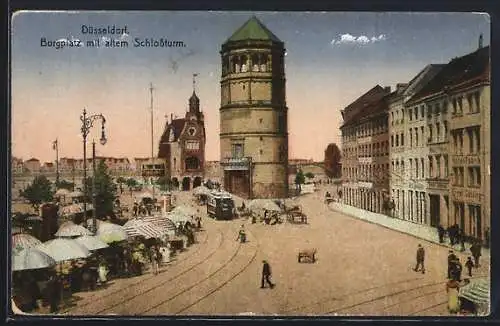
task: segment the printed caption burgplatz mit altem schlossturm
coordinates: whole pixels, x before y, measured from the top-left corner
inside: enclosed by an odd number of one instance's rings
[[[96,48],[100,47],[111,48],[121,48],[136,47],[155,48],[186,47],[186,43],[178,40],[170,40],[164,37],[159,38],[147,37],[135,37],[129,41],[130,34],[127,25],[121,26],[111,25],[103,26],[81,25],[80,31],[82,35],[89,36],[96,36],[95,38],[84,40],[83,41],[77,38],[70,37],[68,38],[62,38],[55,40],[47,39],[47,37],[41,37],[40,42],[40,47],[46,47],[58,49],[85,47]]]

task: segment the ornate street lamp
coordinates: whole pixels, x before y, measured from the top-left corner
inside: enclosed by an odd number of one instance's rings
[[[100,142],[103,146],[107,141],[105,134],[105,130],[104,128],[106,120],[102,114],[97,114],[88,116],[85,108],[84,107],[83,114],[79,117],[82,122],[81,132],[83,137],[83,166],[84,178],[83,176],[84,184],[84,194],[87,195],[86,170],[86,142],[88,134],[93,125],[96,120],[101,120],[101,137]],[[94,185],[92,191],[93,203],[93,222],[92,231],[95,233],[97,229],[97,225],[95,209],[95,186]],[[94,171],[93,180],[93,186],[95,183],[95,142],[93,142],[93,167]],[[86,217],[87,213],[87,209],[86,200],[84,200],[84,216]]]

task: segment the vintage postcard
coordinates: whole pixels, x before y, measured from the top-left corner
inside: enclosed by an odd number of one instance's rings
[[[112,11],[19,11],[12,16],[11,104],[11,230],[12,310],[14,314],[88,316],[446,316],[482,316],[490,314],[490,21],[487,13],[268,12]]]

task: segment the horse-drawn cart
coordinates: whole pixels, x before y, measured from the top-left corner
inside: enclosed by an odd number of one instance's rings
[[[311,248],[311,249],[300,250],[298,254],[298,262],[301,263],[305,257],[306,260],[311,263],[315,263],[316,259],[315,258],[317,251],[315,248]]]
[[[300,223],[307,224],[307,215],[302,212],[302,208],[299,206],[295,206],[286,210],[287,221],[291,223]]]

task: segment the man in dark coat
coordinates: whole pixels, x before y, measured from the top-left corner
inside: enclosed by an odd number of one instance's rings
[[[47,285],[47,293],[49,298],[50,308],[50,312],[53,313],[57,312],[58,310],[59,301],[60,297],[60,285],[57,278],[54,274],[52,274],[49,279]]]
[[[445,231],[442,225],[439,225],[437,228],[439,239],[439,243],[443,243],[444,241],[444,237]]]
[[[479,259],[481,255],[481,245],[478,243],[480,242],[475,242],[470,248],[470,250],[474,259],[476,269],[477,268],[479,267]]]
[[[418,271],[419,269],[419,267],[421,267],[421,271],[423,275],[425,272],[424,262],[425,258],[425,251],[423,247],[419,243],[416,256],[416,265],[414,269],[414,271]]]
[[[452,271],[454,266],[454,262],[458,259],[456,255],[454,254],[453,250],[451,250],[449,251],[448,260],[448,279],[451,279],[452,275]]]
[[[271,289],[274,288],[275,285],[270,281],[271,272],[271,268],[269,264],[266,260],[263,260],[263,267],[261,281],[261,288],[265,288],[265,281],[268,283]]]

